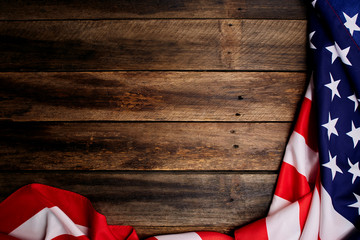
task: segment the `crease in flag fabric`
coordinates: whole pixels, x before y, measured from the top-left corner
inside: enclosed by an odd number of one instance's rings
[[[360,21],[356,21],[360,8],[360,1],[313,0],[308,10],[309,70],[311,74],[311,79],[302,104],[296,125],[287,146],[270,209],[267,217],[237,230],[235,234],[235,239],[247,239],[251,236],[257,239],[320,239],[324,240],[341,239],[360,239],[359,227],[360,221],[360,171],[359,167],[360,153],[358,142],[360,138],[360,112],[359,108],[360,90],[360,54],[359,50],[360,30]]]
[[[24,240],[73,240],[77,239],[82,240],[90,239],[99,240],[138,240],[138,236],[131,226],[112,226],[107,224],[105,216],[95,211],[88,199],[78,194],[44,185],[40,184],[31,184],[21,188],[0,203],[0,239],[9,240],[19,239]]]
[[[270,209],[266,217],[235,230],[234,238],[221,233],[211,232],[192,232],[150,237],[148,240],[229,240],[234,239],[285,240],[298,239],[307,240],[360,239],[360,111],[359,107],[360,97],[360,22],[357,17],[360,11],[360,0],[310,0],[308,4],[308,49],[310,79],[293,132],[286,147]],[[20,189],[0,204],[0,239],[120,239],[137,240],[138,238],[133,228],[128,226],[108,226],[105,217],[94,210],[87,199],[76,194],[42,185],[34,184]],[[51,228],[58,225],[62,227]]]

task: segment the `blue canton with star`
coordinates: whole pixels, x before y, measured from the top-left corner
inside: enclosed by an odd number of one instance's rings
[[[339,1],[331,0],[325,1],[315,0],[311,1],[309,34],[309,49],[312,61],[310,67],[313,72],[315,91],[314,95],[318,114],[319,155],[320,159],[322,185],[332,198],[334,209],[359,229],[360,225],[360,126],[360,52],[359,44],[360,40],[360,0]]]

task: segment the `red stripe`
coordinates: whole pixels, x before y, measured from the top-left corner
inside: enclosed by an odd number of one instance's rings
[[[56,206],[60,208],[73,222],[80,225],[89,227],[91,224],[89,220],[97,215],[88,199],[78,194],[72,192],[43,185],[39,184],[33,184],[32,187],[35,192],[39,196],[41,196],[41,202],[43,206],[50,207]],[[38,201],[38,198],[33,200]]]
[[[0,240],[18,240],[20,239],[11,236],[0,233]]]
[[[89,200],[82,196],[75,193],[47,186],[39,184],[31,184],[20,189],[14,193],[0,204],[0,220],[6,220],[0,222],[0,232],[9,233],[33,216],[46,207],[49,208],[56,206],[60,208],[74,223],[87,227],[91,225],[89,220],[95,217],[106,218],[94,211]]]
[[[72,235],[64,234],[65,235],[61,235],[54,238],[51,240],[88,240],[90,239],[85,236],[82,236],[76,237]]]
[[[7,234],[11,232],[19,226],[44,208],[44,205],[38,200],[36,200],[37,196],[32,191],[32,187],[35,185],[28,185],[18,190],[6,199],[0,204],[0,232]]]
[[[274,194],[280,197],[291,202],[295,202],[304,196],[311,191],[310,187],[305,176],[304,176],[297,171],[295,167],[283,161],[281,168],[276,189]]]
[[[318,150],[317,140],[316,135],[317,137],[316,122],[316,113],[314,109],[314,107],[312,107],[312,101],[307,98],[304,98],[298,118],[294,130],[305,138],[306,143],[313,151],[317,152]]]
[[[312,198],[313,194],[313,192],[309,192],[309,193],[304,196],[304,197],[300,199],[298,203],[299,203],[299,209],[300,207],[299,214],[300,226],[301,232],[303,229],[305,224],[310,208]]]
[[[235,231],[235,240],[253,239],[256,240],[268,240],[268,237],[266,223],[266,219],[264,218],[252,223],[247,225]]]
[[[132,227],[128,226],[113,226],[109,228],[105,217],[94,210],[89,200],[81,195],[67,191],[39,184],[31,184],[20,189],[14,193],[0,204],[0,233],[6,234],[11,232],[37,213],[46,207],[50,208],[56,206],[58,207],[76,224],[82,225],[90,228],[89,237],[91,239],[105,240],[118,239],[138,240],[138,237]]]
[[[125,226],[112,225],[108,226],[111,232],[115,237],[116,235],[116,239],[136,240],[140,240],[139,239],[133,227],[131,226]]]
[[[227,235],[215,232],[196,232],[201,238],[203,240],[233,240],[235,239]]]

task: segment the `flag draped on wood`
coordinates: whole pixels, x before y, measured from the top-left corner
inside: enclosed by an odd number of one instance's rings
[[[105,217],[94,210],[89,200],[82,196],[71,192],[39,184],[32,184],[23,187],[14,193],[0,204],[0,239],[9,240],[19,239],[34,240],[73,240],[77,239],[82,240],[90,239],[105,240],[139,240],[132,227],[128,226],[108,226]]]
[[[239,229],[235,233],[235,239],[267,239],[271,240],[294,239],[314,240],[349,239],[360,239],[360,167],[360,111],[359,107],[360,91],[360,23],[357,19],[360,11],[360,0],[312,0],[309,11],[309,47],[311,79],[304,98],[294,130],[288,142],[271,206],[267,217]],[[22,188],[0,204],[0,230],[2,239],[61,239],[65,236],[75,239],[119,239],[138,240],[137,236],[131,227],[123,226],[107,226],[105,217],[94,211],[87,199],[76,194],[36,184]],[[149,240],[230,240],[234,238],[223,234],[212,232],[191,232],[187,233],[150,237]]]
[[[360,49],[358,45],[360,37],[360,29],[357,23],[357,16],[360,11],[360,1],[346,1],[316,0],[311,2],[312,6],[309,10],[309,54],[311,59],[309,67],[312,72],[312,78],[303,101],[298,120],[288,144],[281,168],[273,200],[267,217],[236,231],[236,239],[246,239],[251,236],[257,239],[359,239],[360,201],[360,171],[359,167],[360,153],[358,142],[360,138],[360,112],[358,108],[360,95]]]

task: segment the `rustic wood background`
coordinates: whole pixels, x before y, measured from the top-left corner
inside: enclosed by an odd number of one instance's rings
[[[0,201],[20,187],[35,182],[46,184],[79,193],[90,199],[97,210],[106,216],[110,224],[133,225],[141,238],[153,235],[198,230],[212,230],[231,234],[234,229],[265,215],[270,203],[280,163],[298,106],[306,86],[306,20],[305,7],[301,0],[198,0],[75,0],[70,1],[14,0],[0,2]]]

